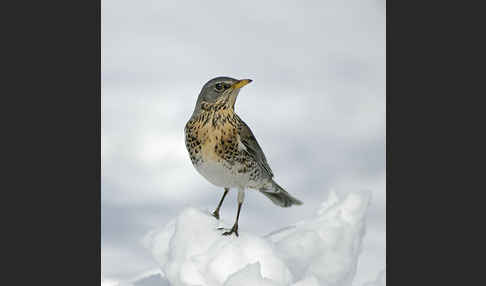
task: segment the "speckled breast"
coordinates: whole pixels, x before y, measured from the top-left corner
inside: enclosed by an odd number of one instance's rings
[[[210,182],[216,186],[225,187],[246,187],[251,179],[251,169],[254,164],[242,145],[238,133],[238,119],[229,111],[221,111],[219,112],[209,112],[203,113],[193,118],[186,124],[185,131],[185,135],[186,146],[193,164],[197,171]]]

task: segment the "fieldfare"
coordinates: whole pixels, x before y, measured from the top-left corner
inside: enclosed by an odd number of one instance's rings
[[[203,87],[198,97],[194,111],[185,128],[185,143],[193,165],[199,173],[211,183],[216,186],[224,188],[224,193],[215,210],[212,214],[219,220],[219,210],[230,188],[236,188],[238,192],[238,208],[235,223],[231,229],[222,235],[229,235],[233,233],[238,237],[238,221],[245,194],[245,189],[257,189],[275,204],[281,207],[289,207],[293,205],[299,205],[303,203],[292,196],[272,179],[274,175],[257,140],[248,126],[234,111],[235,102],[241,88],[253,80],[247,79],[239,80],[228,77],[217,77],[207,82]]]

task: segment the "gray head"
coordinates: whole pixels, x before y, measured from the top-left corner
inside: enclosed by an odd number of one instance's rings
[[[210,106],[217,106],[227,108],[234,108],[234,104],[241,88],[253,80],[248,79],[238,80],[233,78],[227,77],[217,77],[210,80],[203,86],[201,91],[198,97],[193,115],[199,113],[201,110]]]

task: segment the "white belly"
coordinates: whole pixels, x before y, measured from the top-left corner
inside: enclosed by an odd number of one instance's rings
[[[211,183],[215,185],[220,187],[237,188],[246,188],[249,182],[249,173],[237,173],[238,168],[237,163],[230,169],[223,165],[215,162],[207,161],[206,162],[202,162],[195,166],[197,171],[205,178]]]

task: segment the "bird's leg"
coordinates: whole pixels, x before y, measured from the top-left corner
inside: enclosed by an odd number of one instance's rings
[[[219,210],[226,196],[229,191],[229,188],[224,188],[224,193],[217,207],[213,212],[212,214],[215,218],[219,220],[220,216],[219,218]]]
[[[244,199],[245,194],[243,189],[240,189],[238,192],[238,206],[237,215],[235,223],[231,229],[232,230],[223,233],[223,235],[230,235],[234,232],[236,236],[239,236],[238,231],[238,223],[240,212]]]

